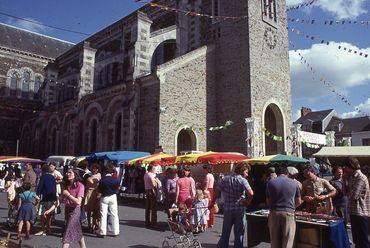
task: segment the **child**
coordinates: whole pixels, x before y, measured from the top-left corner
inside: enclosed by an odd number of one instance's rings
[[[41,199],[35,194],[37,193],[30,191],[31,187],[31,183],[24,183],[22,187],[23,188],[23,192],[19,194],[18,211],[18,219],[17,217],[18,225],[18,240],[21,241],[22,229],[24,222],[26,223],[26,239],[30,239],[30,233],[31,223],[34,219],[33,202],[32,202],[35,198],[37,202]]]
[[[183,225],[185,230],[188,231],[192,230],[191,229],[191,225],[189,221],[189,215],[192,215],[185,204],[179,204],[178,209],[178,221]]]
[[[10,209],[10,208],[13,203],[14,198],[15,200],[16,192],[16,178],[14,172],[11,176],[10,174],[10,180],[7,181],[5,185],[5,189],[7,193],[8,208]]]
[[[206,230],[207,223],[208,203],[208,198],[207,200],[204,196],[204,192],[201,190],[197,190],[196,193],[194,207],[195,208],[194,215],[194,220],[196,227],[196,232],[200,231],[203,232]]]

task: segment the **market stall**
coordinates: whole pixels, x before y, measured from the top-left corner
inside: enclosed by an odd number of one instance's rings
[[[313,157],[317,158],[319,160],[329,164],[334,165],[342,164],[347,157],[351,156],[356,157],[359,161],[362,166],[365,165],[369,165],[370,163],[370,146],[346,146],[344,147],[322,147],[317,153],[313,154]]]
[[[296,212],[296,228],[295,243],[297,248],[303,248],[308,247],[313,248],[317,247],[322,248],[330,247],[337,248],[350,248],[348,236],[343,220],[331,216],[319,214],[312,214],[304,212]],[[262,242],[270,243],[270,239],[268,225],[268,218],[269,210],[259,210],[251,213],[247,213],[247,247],[252,247],[256,246]]]

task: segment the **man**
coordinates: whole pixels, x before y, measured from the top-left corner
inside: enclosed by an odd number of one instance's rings
[[[336,192],[337,192],[333,198],[333,211],[334,215],[344,219],[344,220],[347,225],[348,220],[347,215],[347,209],[348,201],[347,197],[344,193],[344,189],[345,187],[343,179],[343,171],[342,167],[339,166],[335,166],[332,170],[333,176],[334,176],[332,180],[330,182],[336,190]]]
[[[58,197],[61,193],[61,184],[63,180],[63,177],[61,173],[57,170],[56,169],[56,164],[52,162],[49,165],[49,173],[55,178],[56,182],[56,192]]]
[[[119,184],[120,182],[118,178],[115,178],[111,175],[115,172],[115,168],[113,165],[109,164],[106,169],[106,175],[100,180],[98,188],[99,192],[100,204],[100,214],[101,220],[99,229],[97,237],[103,238],[107,235],[108,217],[109,215],[112,223],[110,233],[112,236],[117,237],[120,231],[119,228],[119,221],[118,210],[117,195],[119,188]]]
[[[367,177],[361,172],[360,167],[359,161],[355,157],[350,157],[346,159],[344,164],[344,168],[346,176],[348,179],[348,187],[347,194],[349,202],[349,209],[350,219],[352,231],[353,240],[356,248],[369,248],[370,244],[368,236],[368,229],[370,213],[370,195],[369,182]]]
[[[302,193],[303,199],[306,204],[306,211],[313,213],[317,213],[330,214],[332,213],[332,206],[331,199],[336,193],[335,189],[327,180],[320,178],[314,174],[314,167],[310,166],[304,170],[304,176],[308,179],[303,182],[302,187]]]
[[[296,182],[288,177],[288,171],[286,167],[280,166],[277,170],[278,177],[269,181],[267,184],[266,193],[266,201],[270,209],[270,213],[268,219],[268,224],[270,233],[271,245],[272,248],[277,248],[281,247],[286,248],[293,248],[296,226],[294,214],[295,208],[299,206],[302,203],[300,193],[300,188]]]
[[[144,176],[144,182],[146,199],[145,220],[146,227],[155,226],[156,226],[157,222],[157,208],[156,193],[156,189],[157,185],[156,176],[154,172],[154,167],[150,165],[149,165],[147,169],[147,173]]]
[[[54,177],[49,170],[49,166],[45,164],[42,168],[43,175],[41,176],[40,181],[37,188],[37,194],[41,199],[40,206],[39,215],[41,215],[41,222],[42,230],[34,235],[38,235],[37,236],[41,235],[45,235],[50,232],[51,221],[53,216],[54,211],[49,214],[45,214],[46,211],[50,209],[54,205],[55,205],[57,201],[56,186],[56,181]]]
[[[36,174],[33,169],[32,164],[28,163],[26,165],[26,171],[23,178],[23,183],[29,183],[31,186],[30,191],[36,192],[35,191],[36,185],[36,181],[37,177]]]
[[[253,191],[250,186],[247,179],[248,173],[250,169],[250,165],[243,163],[237,163],[233,174],[226,176],[222,179],[216,190],[212,205],[213,206],[216,198],[217,200],[222,193],[224,201],[224,217],[221,237],[217,245],[218,248],[225,248],[229,247],[229,238],[232,227],[234,226],[234,235],[235,237],[234,248],[242,248],[243,246],[245,227],[245,219],[246,208],[250,203],[253,197]]]

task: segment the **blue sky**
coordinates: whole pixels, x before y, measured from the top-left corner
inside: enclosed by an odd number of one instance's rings
[[[316,110],[335,108],[339,114],[347,117],[356,115],[355,107],[361,108],[362,112],[370,114],[370,25],[346,25],[324,25],[324,21],[329,20],[370,20],[370,0],[318,0],[310,7],[306,7],[288,12],[288,18],[298,18],[306,20],[315,20],[315,24],[297,23],[289,22],[289,28],[294,28],[318,39],[323,39],[331,42],[329,46],[307,39],[300,35],[290,32],[289,39],[315,70],[314,75],[309,71],[306,65],[301,64],[297,53],[293,51],[291,46],[290,57],[291,65],[293,118],[297,118],[300,106],[306,106]],[[0,12],[40,22],[46,24],[87,33],[94,33],[130,13],[143,5],[130,0],[80,0],[76,1],[66,0],[62,1],[50,0],[1,0],[0,5]],[[76,43],[87,37],[85,36],[52,29],[0,15],[0,22],[16,26],[54,37]],[[352,106],[348,106],[343,102],[329,89],[319,81],[322,77],[331,83],[336,91],[344,95],[351,102]],[[364,52],[369,54],[368,58],[363,57],[337,49],[339,45]],[[309,1],[305,0],[286,0],[289,6]]]

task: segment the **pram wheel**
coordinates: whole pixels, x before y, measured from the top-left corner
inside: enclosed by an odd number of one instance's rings
[[[14,229],[17,225],[17,218],[18,212],[16,207],[15,206],[11,206],[9,210],[8,209],[8,213],[7,224],[9,228]]]
[[[201,243],[197,240],[193,240],[191,247],[194,248],[202,248]]]
[[[171,248],[171,246],[170,246],[168,241],[166,240],[164,240],[162,244],[162,248]]]

